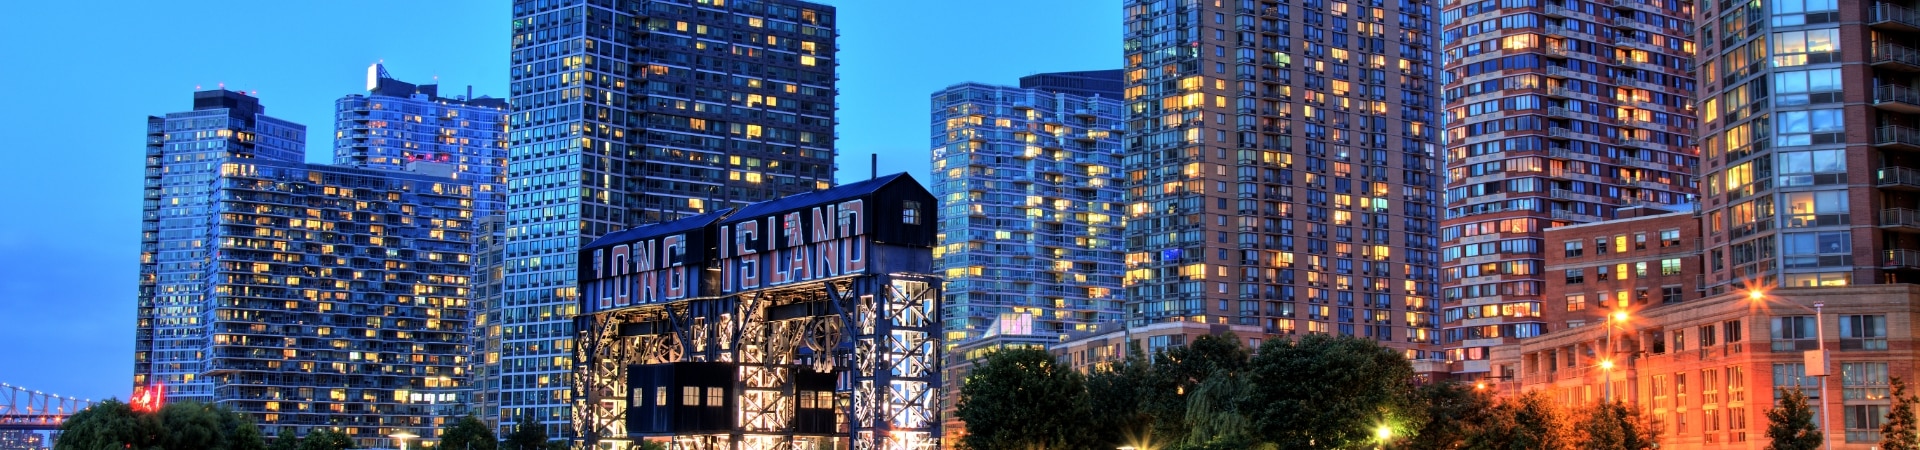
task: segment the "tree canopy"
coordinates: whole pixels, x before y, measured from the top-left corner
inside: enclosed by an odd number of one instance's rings
[[[499,442],[490,426],[476,416],[468,415],[446,425],[440,436],[440,448],[448,450],[496,450]]]
[[[1009,349],[994,351],[978,362],[966,378],[957,401],[957,415],[970,426],[960,443],[964,448],[978,450],[1042,448],[1059,450],[1094,447],[1084,439],[1091,410],[1083,377],[1078,373],[1060,364],[1044,349]]]
[[[75,413],[61,427],[61,438],[56,441],[56,450],[114,450],[137,449],[166,450],[262,450],[266,448],[259,431],[249,417],[223,406],[191,402],[178,402],[166,405],[156,412],[148,413],[136,412],[126,403],[110,399]]]

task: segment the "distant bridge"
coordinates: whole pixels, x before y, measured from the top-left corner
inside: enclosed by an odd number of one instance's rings
[[[5,383],[0,383],[0,430],[57,430],[70,415],[95,404],[93,400],[86,400],[46,393]]]

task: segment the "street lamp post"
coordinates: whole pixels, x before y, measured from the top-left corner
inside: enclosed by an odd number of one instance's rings
[[[1614,365],[1613,360],[1616,355],[1613,328],[1616,321],[1624,323],[1627,318],[1627,313],[1623,311],[1616,311],[1607,316],[1605,323],[1607,336],[1606,341],[1606,356],[1602,361],[1601,365],[1605,373],[1605,380],[1603,389],[1604,400],[1610,404],[1613,400],[1612,392],[1613,388],[1612,370]]]
[[[1823,303],[1815,303],[1810,310],[1816,314],[1816,345],[1817,358],[1808,358],[1818,360],[1805,362],[1818,364],[1818,371],[1811,375],[1820,379],[1820,403],[1819,409],[1822,417],[1819,427],[1823,437],[1823,442],[1825,450],[1831,450],[1833,437],[1830,431],[1832,418],[1827,389],[1827,383],[1831,364],[1825,345]],[[1749,290],[1749,300],[1758,301],[1765,301],[1765,295],[1757,290]],[[1796,303],[1784,303],[1803,309],[1810,309]]]

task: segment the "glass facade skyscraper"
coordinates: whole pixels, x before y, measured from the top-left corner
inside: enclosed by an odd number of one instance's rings
[[[257,99],[237,92],[218,90],[195,93],[193,110],[149,118],[135,373],[136,386],[165,386],[170,399],[220,403],[251,415],[269,436],[291,436],[318,427],[337,427],[365,445],[388,444],[387,435],[404,431],[432,438],[465,382],[468,279],[471,270],[472,186],[444,177],[303,163],[305,127],[266,116]]]
[[[1647,302],[1648,291],[1617,291],[1544,298],[1545,276],[1577,277],[1578,273],[1545,273],[1545,252],[1576,254],[1587,245],[1598,258],[1618,259],[1627,242],[1543,242],[1545,228],[1614,219],[1617,211],[1630,206],[1687,204],[1694,199],[1699,154],[1692,133],[1698,126],[1690,100],[1696,86],[1693,76],[1692,1],[1564,0],[1488,1],[1451,2],[1444,11],[1441,38],[1446,51],[1447,203],[1442,232],[1443,339],[1456,373],[1482,374],[1490,371],[1490,349],[1549,331],[1541,313],[1545,307],[1568,311],[1589,305],[1566,305],[1570,298],[1609,310]]]
[[[1122,229],[1125,225],[1119,167],[1121,111],[1119,71],[1106,71],[1091,84],[1072,77],[1069,89],[1052,89],[1043,82],[1020,88],[971,83],[952,86],[932,94],[932,191],[941,203],[939,245],[935,250],[934,270],[945,275],[944,310],[946,339],[952,344],[979,337],[1002,315],[1030,314],[1032,327],[1023,334],[1060,336],[1098,323],[1121,320]],[[1113,89],[1102,93],[1097,89],[1103,80]]]
[[[1372,338],[1418,359],[1432,358],[1437,347],[1438,180],[1436,176],[1437,131],[1433,3],[1424,1],[1132,0],[1125,2],[1126,121],[1124,169],[1127,189],[1126,290],[1132,322],[1186,321],[1260,326],[1269,334],[1326,333]]]
[[[347,95],[336,102],[336,127],[334,163],[346,166],[396,170],[421,162],[449,165],[452,178],[473,183],[475,187],[475,218],[505,213],[506,138],[504,117],[507,109],[507,100],[487,97],[472,97],[470,93],[449,98],[440,95],[435,84],[418,85],[393,79],[381,64],[369,66],[367,94]]]
[[[501,304],[485,308],[498,313],[484,332],[501,336],[499,352],[483,355],[500,384],[482,395],[497,396],[498,411],[485,411],[506,426],[525,416],[548,423],[550,436],[571,436],[568,374],[575,362],[572,317],[576,312],[576,251],[586,242],[613,231],[832,186],[834,168],[836,21],[833,7],[797,1],[643,0],[518,0],[513,2],[507,194]]]

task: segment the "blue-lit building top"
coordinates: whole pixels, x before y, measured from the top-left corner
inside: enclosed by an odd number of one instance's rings
[[[935,269],[947,278],[943,306],[949,343],[980,337],[998,317],[1031,314],[1034,335],[1059,335],[1099,323],[1122,319],[1123,248],[1120,233],[1124,224],[1120,163],[1121,97],[1119,71],[1111,71],[1111,81],[1085,75],[1106,72],[1081,72],[1075,77],[1036,75],[1026,88],[969,83],[955,85],[932,94],[932,153],[933,191],[941,204],[939,245],[935,250]],[[1056,78],[1075,81],[1060,87],[1037,81]],[[1110,87],[1107,91],[1086,91],[1087,87]]]
[[[451,177],[472,183],[475,189],[475,217],[484,217],[505,212],[505,180],[507,149],[505,114],[508,106],[505,99],[473,96],[470,86],[464,95],[442,96],[437,84],[413,84],[394,79],[380,63],[368,67],[367,93],[347,95],[336,102],[336,135],[333,163],[346,166],[385,169],[406,169],[423,162],[449,165]]]

